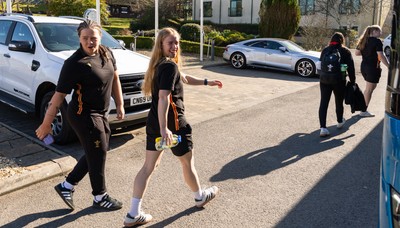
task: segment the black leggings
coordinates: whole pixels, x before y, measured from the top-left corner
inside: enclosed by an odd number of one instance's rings
[[[319,110],[319,115],[320,127],[322,128],[326,128],[326,123],[327,113],[328,107],[332,92],[333,91],[335,97],[336,111],[337,121],[338,123],[342,122],[344,109],[343,105],[345,92],[345,86],[346,82],[344,79],[342,82],[335,84],[332,85],[328,84],[320,83],[320,88],[321,98]]]
[[[109,146],[110,130],[107,120],[103,115],[76,115],[74,111],[68,109],[68,121],[77,135],[84,149],[85,153],[80,159],[71,172],[67,175],[66,181],[74,185],[78,184],[88,172],[89,174],[93,195],[99,195],[106,192],[105,179],[105,173],[104,175],[105,168],[106,154]]]

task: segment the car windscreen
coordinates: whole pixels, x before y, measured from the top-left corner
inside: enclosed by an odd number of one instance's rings
[[[49,51],[53,52],[57,52],[71,50],[77,50],[80,46],[78,34],[77,32],[78,24],[73,24],[51,23],[36,23],[35,26],[41,40],[45,48]],[[109,34],[103,30],[101,43],[106,46],[112,49],[122,49],[121,45]]]
[[[305,49],[295,43],[291,41],[284,41],[280,42],[290,51],[299,52],[304,52],[305,50]]]

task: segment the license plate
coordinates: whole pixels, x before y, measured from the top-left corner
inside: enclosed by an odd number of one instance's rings
[[[148,97],[140,95],[136,95],[136,96],[130,98],[130,106],[134,106],[142,104],[149,103],[151,102],[151,98],[150,96]]]

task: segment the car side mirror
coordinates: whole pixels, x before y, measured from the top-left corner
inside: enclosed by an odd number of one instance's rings
[[[32,43],[28,41],[11,41],[9,45],[8,44],[8,49],[12,51],[16,51],[23,52],[31,53],[33,54],[35,50],[34,45],[30,44]]]
[[[280,48],[279,46],[279,51],[280,49],[283,53],[284,52],[288,51],[286,47],[281,46]]]

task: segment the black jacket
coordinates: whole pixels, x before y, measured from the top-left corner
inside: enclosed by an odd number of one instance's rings
[[[354,84],[348,82],[346,86],[345,95],[345,104],[350,105],[351,107],[351,112],[353,113],[356,111],[363,111],[366,109],[366,105],[364,97],[362,92],[356,83]]]
[[[356,80],[355,73],[354,61],[352,57],[351,51],[346,47],[342,45],[338,44],[334,45],[339,51],[341,58],[340,64],[347,64],[348,68],[347,67],[347,71],[349,78],[350,82],[353,84],[355,84]],[[320,61],[323,55],[324,57],[325,52],[327,52],[332,46],[333,45],[328,45],[330,46],[325,47],[321,53],[320,59]]]

